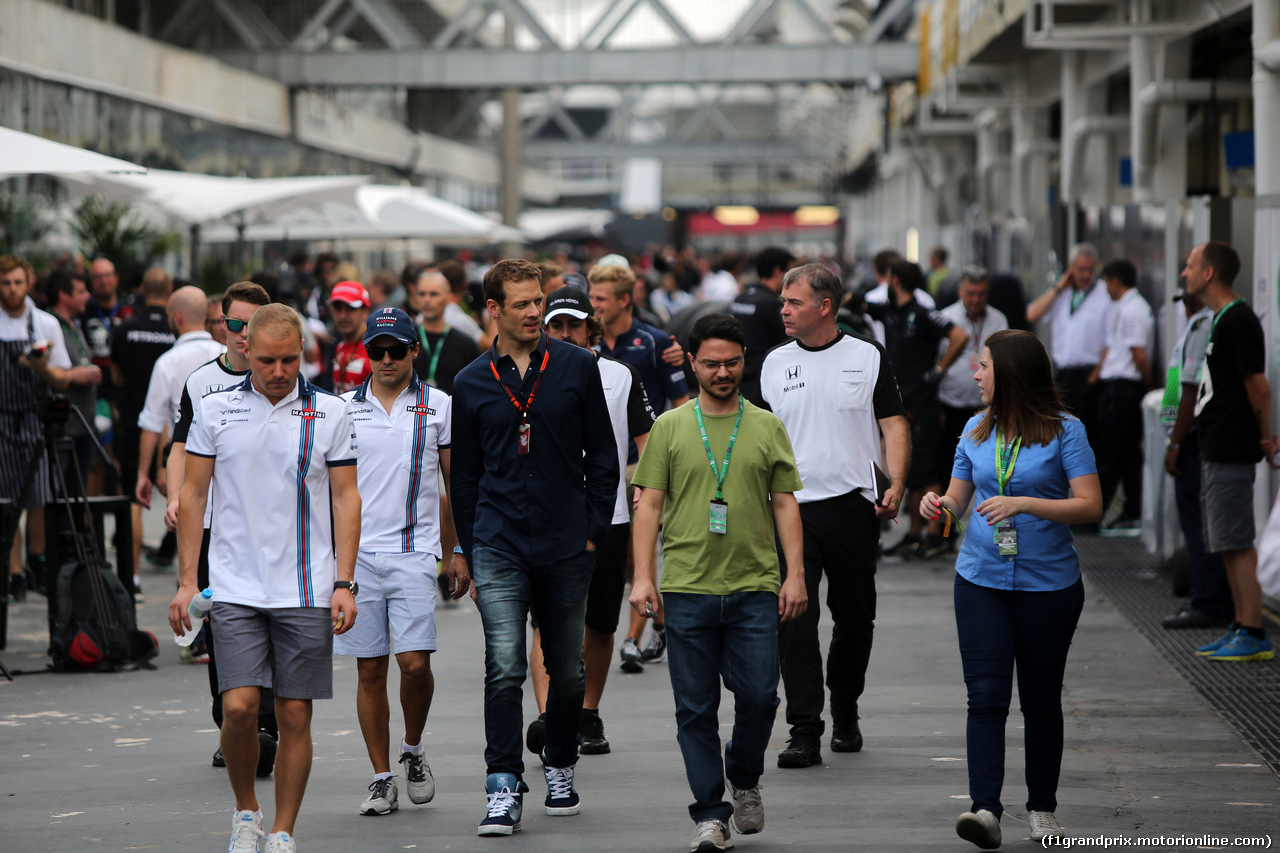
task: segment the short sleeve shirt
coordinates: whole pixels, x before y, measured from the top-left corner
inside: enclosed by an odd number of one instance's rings
[[[881,459],[879,420],[906,413],[883,347],[870,339],[839,333],[836,339],[821,348],[808,348],[795,340],[773,350],[766,359],[761,372],[761,389],[766,402],[786,427],[804,486],[795,496],[802,503],[833,498],[859,490],[870,499],[875,494],[870,462]]]
[[[297,387],[273,407],[247,377],[242,383],[204,397],[197,406],[186,446],[187,454],[215,459],[211,486],[215,509],[209,554],[210,584],[214,601],[266,608],[329,607],[336,568],[331,509],[329,468],[356,465],[357,441],[346,401],[299,378]]]
[[[910,410],[930,403],[937,398],[933,388],[925,383],[924,376],[936,364],[938,341],[948,336],[954,324],[938,311],[921,305],[918,292],[914,300],[900,306],[895,304],[869,305],[869,312],[885,326],[886,348],[905,405]]]
[[[1219,312],[1211,328],[1196,408],[1196,422],[1199,432],[1202,458],[1207,461],[1231,464],[1255,464],[1263,458],[1259,425],[1250,406],[1243,377],[1266,372],[1265,338],[1260,321],[1247,302],[1240,301]]]
[[[742,381],[742,394],[758,406],[763,402],[760,387],[760,374],[764,360],[770,350],[788,340],[781,316],[782,301],[780,297],[764,285],[755,284],[746,288],[734,301],[730,309],[743,325],[745,336],[744,371]]]
[[[776,416],[746,401],[742,422],[724,483],[723,498],[727,505],[727,534],[710,533],[710,503],[716,496],[716,485],[697,424],[693,400],[660,416],[651,431],[632,482],[637,486],[664,490],[662,592],[720,595],[756,591],[779,592],[780,578],[769,492],[797,492],[802,486],[785,427]],[[703,415],[710,445],[718,466],[722,465],[737,412],[722,416]]]
[[[1172,434],[1185,385],[1195,387],[1200,384],[1203,361],[1213,314],[1210,308],[1205,307],[1189,318],[1186,328],[1171,352],[1161,410],[1161,421],[1166,437]]]
[[[171,440],[175,443],[186,443],[194,417],[196,404],[207,395],[220,391],[230,386],[242,383],[246,378],[248,371],[240,372],[233,371],[226,365],[224,356],[219,356],[194,369],[184,384],[177,420],[173,426]],[[210,498],[207,504],[204,520],[204,529],[209,529],[214,511],[214,503],[211,489]]]
[[[1099,378],[1104,381],[1120,379],[1141,381],[1142,377],[1133,359],[1132,348],[1144,348],[1149,354],[1153,345],[1153,331],[1154,323],[1151,308],[1136,288],[1130,288],[1114,305],[1108,328],[1106,357],[1101,364]]]
[[[1001,556],[994,540],[994,530],[975,509],[986,500],[1000,494],[995,463],[997,431],[978,444],[970,434],[983,415],[976,415],[967,422],[956,452],[952,476],[975,485],[975,502],[966,522],[967,531],[956,564],[956,572],[974,584],[997,589],[1024,591],[1053,591],[1073,585],[1079,577],[1079,561],[1070,526],[1023,513],[1011,518],[1017,532],[1017,556]],[[1069,480],[1096,473],[1096,463],[1081,421],[1064,413],[1061,433],[1047,445],[1021,445],[1004,494],[1058,500],[1070,497]]]
[[[370,390],[372,380],[366,380],[359,388],[346,395],[358,445],[358,488],[362,497],[360,550],[377,553],[424,552],[440,558],[439,464],[441,451],[450,448],[451,396],[420,381],[415,375],[388,412]]]
[[[111,339],[110,361],[118,367],[124,383],[117,391],[116,403],[120,410],[122,422],[133,426],[143,408],[152,371],[158,359],[174,345],[175,337],[169,325],[165,307],[152,305],[144,307],[130,319],[116,328]]]
[[[454,379],[458,373],[481,354],[475,339],[450,326],[445,333],[426,332],[420,324],[417,328],[420,344],[419,354],[413,365],[415,374],[424,381],[452,396]],[[435,373],[431,373],[433,354],[438,353],[439,357],[435,361]]]
[[[651,430],[655,417],[643,385],[636,370],[626,363],[602,356],[597,360],[615,442],[618,450],[619,471],[625,470],[628,447],[634,438],[648,434]],[[618,491],[612,521],[614,525],[629,523],[630,515],[625,477],[619,477]]]

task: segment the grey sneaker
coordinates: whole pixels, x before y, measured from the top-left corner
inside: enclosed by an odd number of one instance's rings
[[[666,650],[665,627],[655,625],[650,635],[649,641],[640,653],[642,662],[646,664],[660,662],[664,659]]]
[[[692,853],[712,853],[729,849],[734,847],[729,828],[724,822],[712,819],[699,822],[696,827],[690,849]]]
[[[436,791],[435,783],[429,766],[423,753],[403,752],[398,762],[404,766],[406,777],[408,794],[412,802],[416,804],[425,804],[432,800]]]
[[[643,673],[644,667],[642,656],[637,644],[636,640],[628,637],[624,641],[620,649],[621,669],[628,673]]]
[[[764,809],[761,794],[761,786],[758,784],[752,788],[738,789],[726,777],[726,782],[734,808],[731,822],[733,830],[742,835],[759,833],[764,828]]]
[[[1002,835],[998,818],[991,812],[985,809],[981,809],[976,812],[965,812],[957,818],[955,828],[958,835],[982,849],[998,849],[1001,845]]]
[[[398,808],[398,793],[394,776],[381,779],[375,779],[368,787],[370,794],[360,806],[359,813],[367,816],[388,814]]]

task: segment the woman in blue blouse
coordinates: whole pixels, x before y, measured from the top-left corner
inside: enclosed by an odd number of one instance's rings
[[[1062,686],[1067,654],[1082,609],[1084,593],[1070,525],[1098,522],[1103,509],[1094,457],[1081,422],[1063,411],[1047,354],[1038,339],[1025,331],[1001,331],[989,337],[976,375],[985,409],[968,421],[956,455],[947,495],[925,494],[919,509],[927,520],[947,514],[958,520],[976,493],[976,502],[957,561],[954,597],[959,643],[968,695],[967,748],[972,810],[957,818],[956,833],[985,850],[1000,847],[1006,722],[1016,666],[1019,697],[1025,724],[1026,803],[1034,842],[1063,832],[1054,815],[1063,746]]]

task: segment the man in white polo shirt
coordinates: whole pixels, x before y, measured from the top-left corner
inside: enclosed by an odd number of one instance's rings
[[[363,815],[385,815],[398,808],[398,790],[389,759],[389,708],[386,683],[392,640],[401,677],[400,702],[406,726],[398,757],[404,767],[409,797],[417,805],[431,801],[436,789],[421,741],[435,686],[429,657],[435,649],[436,566],[441,554],[438,472],[449,478],[451,397],[417,378],[412,367],[419,350],[414,322],[402,309],[386,307],[369,316],[363,342],[374,372],[346,396],[359,445],[358,483],[362,498],[361,541],[354,574],[360,590],[357,602],[362,614],[358,627],[335,640],[334,652],[358,658],[357,713],[375,775],[359,811]],[[460,597],[470,585],[468,576],[451,576],[451,596]]]
[[[910,432],[902,399],[884,349],[877,343],[840,332],[835,319],[844,292],[839,278],[820,263],[790,269],[784,278],[782,318],[791,342],[771,350],[762,367],[761,390],[764,400],[787,428],[804,488],[796,493],[804,531],[804,571],[810,607],[779,629],[779,653],[787,703],[786,718],[791,727],[788,747],[778,754],[778,767],[802,768],[821,763],[820,742],[825,727],[822,714],[825,703],[822,657],[819,642],[819,583],[825,571],[828,583],[827,600],[834,626],[827,661],[826,687],[831,693],[832,751],[857,753],[862,747],[858,708],[872,646],[876,600],[875,571],[881,519],[896,517],[903,494],[911,452]],[[876,503],[872,463],[880,464],[882,432],[891,484]]]
[[[1106,427],[1107,439],[1095,446],[1104,508],[1110,504],[1118,484],[1124,484],[1124,505],[1120,517],[1102,527],[1102,535],[1135,536],[1141,533],[1143,438],[1142,399],[1151,384],[1150,352],[1153,345],[1153,314],[1149,305],[1137,289],[1137,269],[1132,262],[1120,258],[1105,265],[1101,273],[1114,309],[1107,331],[1107,345],[1090,381],[1099,385],[1098,422]]]
[[[258,757],[257,716],[262,686],[273,686],[280,737],[276,763],[276,814],[266,853],[295,853],[292,834],[311,766],[311,700],[332,696],[332,636],[351,629],[356,619],[354,564],[359,543],[361,502],[356,477],[356,437],[346,401],[301,379],[303,336],[300,315],[285,305],[267,305],[255,311],[248,327],[250,378],[200,400],[186,444],[187,460],[178,513],[180,586],[168,612],[171,627],[180,634],[191,625],[187,609],[196,593],[202,519],[211,488],[215,517],[211,525],[210,584],[214,599],[210,619],[219,640],[219,684],[223,698],[222,748],[236,801],[230,853],[253,853],[265,833],[253,784]]]

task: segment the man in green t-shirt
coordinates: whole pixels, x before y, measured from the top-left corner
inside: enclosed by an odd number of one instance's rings
[[[746,401],[738,392],[743,373],[745,337],[740,321],[724,313],[700,317],[689,333],[687,352],[700,389],[696,399],[663,414],[653,426],[633,480],[642,490],[634,522],[635,573],[630,602],[640,614],[658,612],[653,553],[661,521],[663,525],[663,604],[665,608],[668,663],[675,698],[678,738],[695,801],[688,809],[696,825],[691,850],[707,853],[731,847],[729,820],[742,835],[761,831],[765,818],[758,784],[779,700],[778,624],[800,616],[807,604],[803,559],[803,533],[795,492],[802,488],[787,432],[778,417]],[[721,678],[736,697],[732,737],[721,758],[718,711]],[[786,582],[781,582],[772,524],[776,526],[787,565]],[[724,800],[726,778],[732,803]]]

